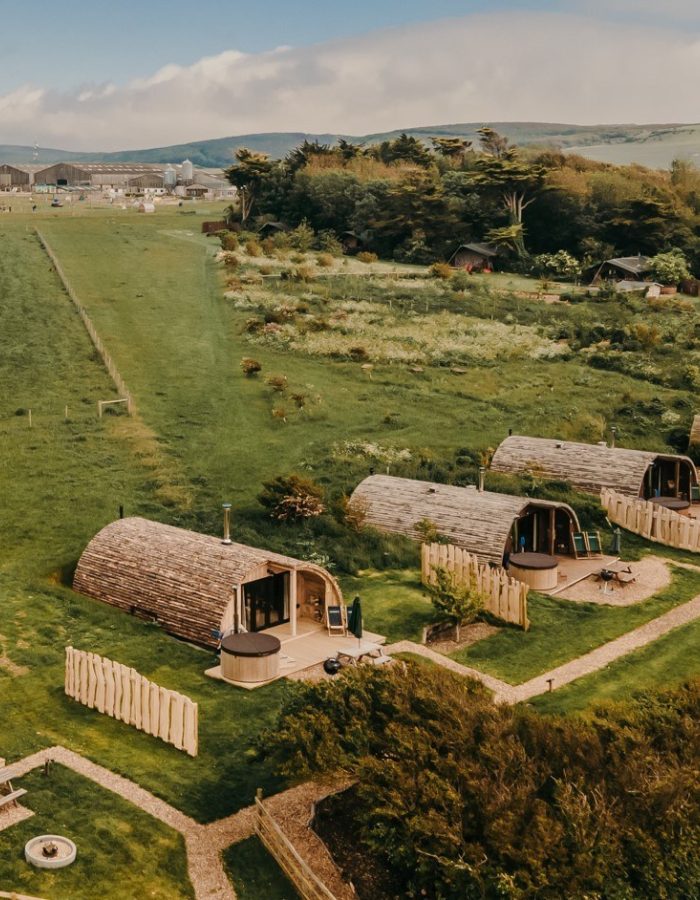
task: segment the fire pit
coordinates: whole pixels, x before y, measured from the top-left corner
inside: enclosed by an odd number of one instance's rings
[[[77,851],[76,845],[70,839],[57,835],[44,835],[31,839],[25,846],[25,857],[27,862],[38,868],[51,869],[57,869],[65,867],[73,863],[76,857]]]

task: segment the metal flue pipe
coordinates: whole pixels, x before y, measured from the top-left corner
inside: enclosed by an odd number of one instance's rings
[[[224,534],[222,543],[229,546],[232,542],[230,536],[230,512],[232,505],[231,503],[223,503],[222,506],[224,513]]]

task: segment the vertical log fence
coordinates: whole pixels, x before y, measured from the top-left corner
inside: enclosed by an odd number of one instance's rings
[[[453,575],[458,583],[463,584],[473,581],[478,589],[485,597],[485,608],[491,614],[509,623],[516,624],[525,630],[529,629],[529,621],[527,611],[528,586],[508,575],[505,569],[481,563],[476,557],[460,547],[452,544],[430,543],[421,546],[421,571],[423,584],[434,583],[436,567],[444,568]]]
[[[625,496],[609,489],[604,489],[601,493],[601,504],[609,520],[627,530],[652,541],[679,549],[700,553],[700,520],[664,508],[647,500]]]
[[[77,650],[70,646],[66,650],[65,675],[65,694],[77,701],[104,714],[124,722],[194,756],[198,754],[198,705],[187,697],[151,682],[133,669],[93,653]]]

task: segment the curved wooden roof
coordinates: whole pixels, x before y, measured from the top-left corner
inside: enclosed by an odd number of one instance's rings
[[[126,610],[155,620],[169,632],[187,640],[215,647],[217,642],[210,633],[220,627],[224,612],[233,596],[234,586],[266,577],[270,571],[303,571],[320,577],[339,599],[342,595],[336,580],[320,566],[264,550],[235,543],[225,545],[220,539],[137,517],[116,520],[101,530],[86,547],[77,566],[73,586],[76,591]]]
[[[573,520],[575,530],[580,528],[574,511],[569,505],[549,501],[486,491],[480,492],[474,487],[470,488],[381,475],[373,475],[363,480],[353,492],[352,500],[358,500],[366,509],[366,523],[383,531],[403,534],[414,539],[422,539],[416,524],[426,518],[436,525],[438,531],[452,543],[466,549],[485,561],[501,564],[506,543],[514,521],[531,508],[558,508],[566,510]]]
[[[498,447],[491,462],[491,468],[495,471],[516,474],[532,470],[546,477],[566,481],[583,491],[597,494],[604,486],[629,496],[639,496],[647,469],[658,460],[680,460],[687,463],[691,468],[693,479],[697,482],[697,473],[694,465],[688,457],[622,448],[514,435],[506,438]]]

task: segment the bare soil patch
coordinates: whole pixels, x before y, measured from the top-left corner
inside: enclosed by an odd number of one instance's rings
[[[447,640],[432,642],[428,645],[431,650],[447,655],[469,646],[500,631],[500,627],[484,622],[477,622],[460,628],[460,641]]]

